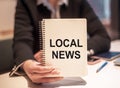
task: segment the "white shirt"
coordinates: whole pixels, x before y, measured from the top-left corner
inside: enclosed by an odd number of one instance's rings
[[[37,5],[43,4],[45,6],[52,12],[51,17],[52,18],[54,18],[55,14],[57,17],[55,18],[60,18],[59,10],[59,6],[63,4],[68,5],[68,0],[59,0],[58,5],[56,9],[55,8],[54,9],[52,5],[51,7],[51,4],[47,1],[49,0],[37,0]]]

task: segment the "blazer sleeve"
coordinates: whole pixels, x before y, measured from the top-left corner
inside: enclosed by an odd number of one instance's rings
[[[88,50],[93,49],[95,54],[103,52],[108,51],[110,47],[110,40],[111,42],[110,38],[107,33],[104,27],[97,16],[96,15],[93,10],[90,6],[86,0],[82,0],[80,7],[80,11],[82,15],[80,16],[83,18],[87,18],[87,28],[88,34],[90,38],[88,40]]]
[[[16,8],[15,19],[14,35],[14,39],[13,48],[14,56],[16,65],[19,65],[23,62],[28,59],[34,59],[32,48],[33,48],[33,33],[32,35],[33,31],[33,27],[31,25],[31,21],[30,17],[29,12],[27,9],[27,8],[23,2],[22,0],[18,0]]]

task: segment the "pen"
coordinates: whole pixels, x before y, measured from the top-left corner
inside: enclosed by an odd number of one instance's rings
[[[96,71],[97,74],[103,67],[105,67],[108,63],[108,62],[104,62]]]

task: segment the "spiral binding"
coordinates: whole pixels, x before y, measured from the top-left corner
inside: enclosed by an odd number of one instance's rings
[[[40,39],[39,37],[40,41],[40,49],[42,46],[42,58],[41,65],[45,66],[45,20],[41,20],[43,21],[39,22],[39,30],[41,28],[42,32],[40,31],[39,31],[39,35]]]

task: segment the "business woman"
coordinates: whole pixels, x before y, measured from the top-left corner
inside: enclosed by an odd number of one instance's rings
[[[95,14],[90,6],[86,0],[18,0],[17,3],[15,17],[14,39],[13,46],[14,56],[16,64],[14,71],[13,69],[10,75],[14,75],[18,69],[22,68],[30,79],[35,83],[39,83],[52,82],[57,81],[62,79],[62,77],[48,78],[47,75],[59,75],[59,71],[55,68],[51,66],[41,66],[40,63],[41,58],[41,54],[40,50],[42,49],[42,45],[40,48],[39,45],[42,40],[41,37],[39,40],[39,25],[38,27],[39,21],[40,21],[44,18],[54,18],[54,15],[57,8],[59,7],[58,12],[59,10],[59,12],[56,17],[57,18],[86,18],[87,20],[87,31],[89,36],[88,41],[88,52],[89,50],[91,54],[96,54],[101,52],[108,51],[110,47],[110,39],[105,29],[98,18]]]

